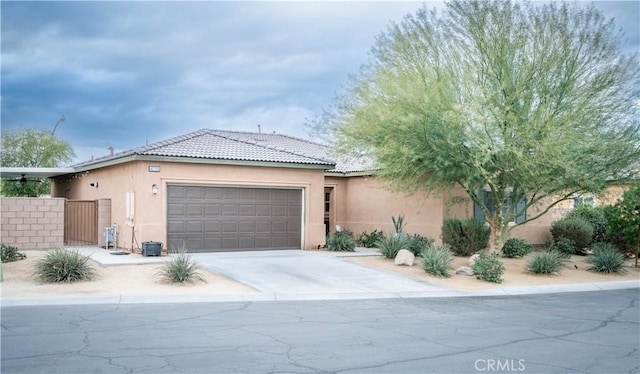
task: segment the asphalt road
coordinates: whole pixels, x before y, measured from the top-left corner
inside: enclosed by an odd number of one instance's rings
[[[2,307],[1,373],[280,373],[481,373],[504,372],[545,373],[640,373],[640,293],[638,289],[610,291],[527,295],[523,296],[315,301],[241,302],[229,303],[150,304]]]

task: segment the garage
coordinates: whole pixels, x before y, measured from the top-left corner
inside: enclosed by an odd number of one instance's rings
[[[212,252],[285,249],[301,249],[302,225],[302,189],[185,185],[169,184],[167,188],[167,239],[170,250],[178,249],[185,245],[188,250],[194,252]]]

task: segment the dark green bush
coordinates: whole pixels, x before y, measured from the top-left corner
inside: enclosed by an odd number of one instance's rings
[[[408,243],[406,249],[410,251],[417,256],[421,255],[423,250],[434,243],[435,241],[434,239],[428,238],[419,234],[413,234],[407,238]]]
[[[191,283],[197,281],[205,281],[201,274],[198,271],[198,265],[185,250],[181,250],[170,260],[164,263],[156,275],[167,281],[173,283]]]
[[[588,247],[592,240],[593,234],[593,228],[590,223],[580,218],[562,218],[552,223],[551,232],[554,240],[558,240],[560,238],[566,238],[572,240],[576,249],[575,254],[582,254],[584,248]]]
[[[568,213],[565,218],[569,219],[576,218],[581,219],[591,224],[593,229],[592,242],[600,242],[606,240],[607,230],[607,220],[603,209],[598,207],[594,207],[587,205],[580,205]]]
[[[549,251],[537,253],[528,263],[528,271],[538,274],[550,274],[559,272],[565,259],[564,255],[554,250]]]
[[[561,237],[556,240],[552,239],[548,240],[545,245],[545,249],[549,252],[555,252],[563,258],[567,259],[571,257],[571,255],[575,254],[577,250],[574,243],[571,239]]]
[[[88,257],[84,257],[77,251],[68,251],[61,249],[56,249],[49,252],[36,263],[35,271],[35,275],[45,282],[51,283],[58,282],[72,282],[86,280],[92,280],[95,275],[95,270]]]
[[[394,259],[399,251],[402,249],[406,249],[408,244],[408,240],[406,235],[401,234],[393,233],[386,236],[377,243],[377,246],[380,252],[385,258],[390,259]]]
[[[500,261],[497,253],[488,254],[484,251],[481,251],[478,258],[473,266],[473,272],[477,279],[484,280],[489,282],[500,283],[502,282],[502,275],[505,269],[504,264]]]
[[[337,232],[333,235],[327,238],[326,245],[327,249],[331,251],[354,251],[356,246],[356,242],[353,237],[353,233],[349,230],[343,230]]]
[[[490,234],[490,228],[484,225],[484,223],[472,218],[463,220],[455,219],[444,219],[442,230],[443,243],[449,245],[453,253],[458,256],[467,256],[484,250],[488,245]]]
[[[4,244],[0,244],[0,252],[1,262],[10,262],[26,258],[26,254],[19,252],[17,247],[6,245]]]
[[[626,272],[625,266],[625,256],[613,245],[609,243],[596,243],[592,246],[593,254],[588,256],[586,260],[592,266],[587,270],[590,270],[607,273],[617,273],[621,274]]]
[[[358,235],[356,242],[360,245],[366,248],[372,248],[376,246],[378,241],[384,238],[384,232],[376,230],[370,233],[363,232]]]
[[[509,238],[504,244],[502,248],[503,256],[509,258],[522,257],[524,256],[533,250],[533,245],[529,243],[522,239],[514,238]]]
[[[635,253],[637,247],[640,243],[638,243],[638,228],[640,224],[640,183],[624,192],[622,199],[612,206],[605,207],[604,211],[608,226],[607,240],[624,252]]]
[[[422,258],[422,266],[425,272],[432,274],[439,277],[449,277],[449,266],[453,260],[453,256],[448,245],[436,246],[429,244],[423,250],[421,254]]]

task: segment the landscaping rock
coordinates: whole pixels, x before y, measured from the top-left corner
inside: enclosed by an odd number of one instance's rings
[[[473,267],[476,261],[479,257],[480,255],[476,253],[470,257],[468,261],[468,265],[471,267]]]
[[[415,255],[410,251],[405,249],[401,249],[397,254],[394,261],[396,265],[400,265],[413,266],[415,259]]]
[[[473,270],[469,267],[463,266],[456,269],[456,274],[459,275],[463,275],[472,276],[474,275]]]

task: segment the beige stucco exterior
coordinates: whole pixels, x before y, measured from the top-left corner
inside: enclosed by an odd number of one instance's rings
[[[197,160],[138,160],[134,159],[56,178],[52,186],[52,196],[86,200],[111,199],[111,223],[119,226],[118,246],[124,248],[140,248],[142,242],[149,241],[167,242],[167,184],[232,186],[238,187],[293,188],[303,190],[302,235],[301,242],[303,248],[308,249],[324,244],[326,228],[331,233],[335,232],[336,225],[357,233],[378,229],[388,233],[393,229],[392,218],[403,214],[406,222],[405,232],[412,234],[417,233],[434,239],[441,244],[441,226],[444,219],[473,217],[473,204],[461,187],[453,186],[442,193],[425,194],[420,192],[408,195],[391,191],[380,181],[368,175],[328,173],[320,167],[304,167],[271,163],[239,164],[207,163]],[[571,207],[569,202],[555,207],[547,213],[535,220],[514,228],[510,236],[521,238],[538,245],[543,244],[548,237],[552,221],[562,217]],[[614,186],[605,195],[598,198],[598,205],[615,203],[622,195],[626,186]],[[127,193],[133,193],[134,218],[132,223],[127,218]],[[544,205],[528,209],[528,217],[537,216]],[[326,196],[330,196],[328,213],[325,204]],[[152,185],[159,187],[156,195],[152,191]],[[151,171],[149,167],[154,167],[160,171]]]
[[[133,161],[105,167],[54,179],[52,193],[54,197],[65,197],[71,199],[93,200],[103,198],[111,198],[111,219],[119,227],[118,246],[125,248],[131,247],[134,234],[137,248],[145,241],[160,241],[166,243],[167,237],[167,184],[217,185],[224,186],[268,187],[299,188],[303,190],[303,248],[311,248],[324,243],[323,199],[324,183],[324,172],[320,169],[308,169],[289,167],[235,165],[154,161]],[[134,193],[134,215],[133,226],[127,221],[126,192]],[[160,172],[149,172],[149,166],[160,167]],[[159,187],[156,195],[151,192],[153,184]]]

